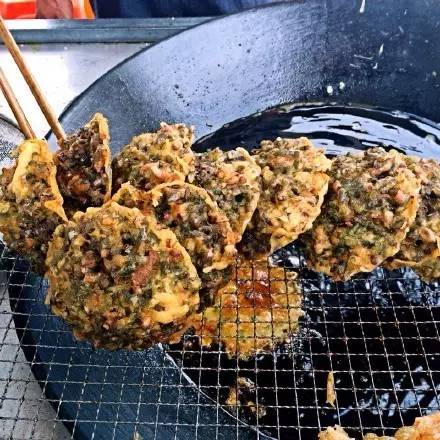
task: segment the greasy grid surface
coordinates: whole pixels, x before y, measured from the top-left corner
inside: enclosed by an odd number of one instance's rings
[[[166,349],[181,368],[176,368],[159,348],[153,349],[154,362],[142,353],[135,354],[122,352],[116,356],[104,351],[93,351],[86,343],[76,344],[63,322],[47,313],[42,303],[46,285],[28,271],[26,263],[3,250],[0,262],[1,274],[0,412],[1,432],[8,436],[14,433],[14,438],[37,438],[40,423],[52,425],[53,439],[61,438],[59,420],[67,422],[74,438],[131,438],[136,431],[145,439],[236,438],[258,438],[233,417],[225,418],[221,406],[271,436],[288,439],[313,439],[320,428],[338,423],[348,428],[349,433],[357,438],[363,433],[373,431],[380,434],[390,434],[402,424],[412,424],[414,417],[439,409],[440,369],[440,296],[436,285],[424,285],[410,272],[388,273],[380,269],[373,274],[344,284],[330,283],[304,268],[290,255],[280,255],[286,266],[299,266],[300,282],[304,295],[303,308],[305,312],[300,331],[288,346],[248,361],[230,360],[220,349],[202,350],[189,335],[183,344]],[[255,390],[245,390],[244,396],[266,409],[266,416],[257,417],[244,405],[231,408],[224,403],[238,377],[249,377],[256,385]],[[19,345],[21,344],[43,389],[30,401],[26,390],[37,385],[33,374],[23,377],[16,373],[27,366]],[[336,409],[326,404],[326,381],[329,370],[335,374]],[[15,428],[19,419],[27,421],[28,433],[16,432]],[[44,408],[45,393],[56,410],[56,417]],[[189,384],[183,373],[187,374],[199,387]]]

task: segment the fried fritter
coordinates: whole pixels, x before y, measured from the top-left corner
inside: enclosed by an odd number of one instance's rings
[[[207,190],[210,195],[227,217],[236,236],[236,241],[239,242],[256,208],[260,195],[259,177],[261,173],[261,169],[247,151],[241,148],[225,152],[217,148],[210,151],[197,155],[195,172],[188,177],[189,181]]]
[[[372,148],[358,154],[349,154],[335,158],[330,173],[331,180],[328,193],[320,215],[315,222],[312,229],[304,238],[307,261],[310,268],[328,275],[335,281],[345,281],[357,273],[372,271],[386,259],[397,253],[406,235],[416,216],[419,202],[420,181],[407,166],[405,156],[394,150],[387,152],[381,148]]]
[[[67,221],[66,215],[63,208],[63,200],[56,181],[56,170],[52,154],[48,149],[47,143],[42,140],[26,140],[15,151],[16,162],[12,168],[4,168],[0,180],[0,230],[3,235],[3,239],[7,246],[29,261],[33,270],[42,275],[45,271],[45,261],[49,242],[56,227]]]
[[[395,440],[440,440],[440,412],[437,412],[430,415],[416,418],[413,426],[409,427],[403,427],[398,430],[395,434]]]
[[[98,207],[110,199],[112,178],[111,173],[111,155],[109,145],[110,138],[107,119],[97,112],[90,121],[76,133],[70,135],[60,143],[60,149],[55,154],[55,161],[57,168],[57,181],[64,200],[64,206],[70,217],[78,210],[84,210],[90,207]]]
[[[47,276],[51,284],[46,300],[51,306],[53,313],[65,319],[72,328],[76,338],[91,341],[95,347],[111,348],[143,349],[155,343],[167,341],[184,328],[186,321],[198,309],[200,280],[188,254],[180,244],[172,231],[158,224],[154,218],[143,216],[138,209],[124,207],[114,202],[109,202],[101,208],[89,208],[85,213],[77,212],[69,223],[58,227],[50,244],[47,260]]]
[[[328,427],[323,431],[318,434],[318,440],[352,440],[352,438],[348,436],[344,429],[337,425],[333,426],[335,427]]]
[[[416,418],[413,426],[400,428],[393,436],[378,436],[375,434],[369,433],[363,436],[363,440],[440,440],[440,412],[439,412],[426,416]],[[318,440],[351,440],[347,433],[339,426],[329,427],[318,435]]]
[[[285,270],[279,267],[268,267],[267,261],[255,261],[241,260],[237,266],[237,280],[233,280],[217,293],[215,305],[206,309],[193,323],[196,332],[201,338],[202,345],[209,346],[214,342],[221,343],[228,355],[245,359],[267,350],[273,350],[276,344],[288,341],[291,334],[297,331],[299,319],[302,315],[300,290],[296,280],[296,273]]]
[[[169,125],[163,122],[157,132],[142,134],[133,138],[130,144],[124,147],[118,155],[113,159],[113,185],[116,192],[124,182],[128,182],[138,189],[149,190],[162,183],[177,181],[185,181],[187,175],[194,170],[195,156],[191,149],[193,138],[193,128],[182,124]]]
[[[154,216],[158,222],[170,228],[176,235],[179,241],[189,253],[202,281],[202,288],[200,293],[202,306],[212,303],[212,296],[220,287],[228,282],[232,274],[229,268],[235,261],[234,235],[226,217],[204,189],[182,182],[160,184],[148,192],[140,191],[128,184],[124,184],[118,192],[113,196],[113,200],[122,205],[130,207],[137,207],[146,216]]]
[[[431,160],[412,158],[408,158],[408,165],[415,175],[421,179],[422,185],[420,193],[420,202],[415,221],[410,228],[407,236],[403,241],[399,252],[387,263],[387,267],[393,269],[404,267],[412,267],[426,282],[440,277],[440,165],[436,160]]]
[[[289,139],[278,138],[274,141],[262,141],[259,149],[253,152],[256,162],[261,168],[261,194],[256,213],[251,223],[250,233],[256,237],[260,237],[258,245],[260,249],[259,256],[267,255],[295,240],[301,234],[311,228],[313,222],[319,214],[324,197],[327,191],[329,178],[326,172],[331,167],[331,161],[325,157],[323,150],[314,148],[308,138]]]

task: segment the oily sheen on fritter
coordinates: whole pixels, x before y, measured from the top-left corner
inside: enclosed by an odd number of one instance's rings
[[[261,193],[257,208],[242,244],[242,250],[251,257],[263,257],[297,239],[299,235],[311,228],[313,222],[319,214],[324,197],[327,191],[329,178],[327,174],[331,164],[330,160],[325,157],[323,150],[315,148],[307,138],[289,139],[278,138],[274,141],[262,141],[259,149],[253,152],[256,162],[261,168]]]
[[[90,207],[98,207],[110,199],[111,193],[112,174],[111,167],[111,155],[109,145],[110,136],[107,119],[97,112],[90,121],[76,133],[69,135],[60,142],[60,149],[55,154],[55,161],[57,169],[57,182],[64,200],[64,206],[70,217],[78,210],[84,210]]]
[[[379,147],[370,149],[358,154],[349,154],[335,158],[329,173],[331,179],[327,196],[320,215],[314,223],[312,229],[304,238],[307,261],[310,268],[328,275],[335,281],[347,280],[358,272],[370,272],[399,251],[402,242],[415,219],[419,203],[420,181],[409,168],[404,155],[394,150],[387,152]]]
[[[235,261],[234,235],[226,217],[204,189],[182,182],[175,182],[159,185],[148,192],[137,190],[128,184],[124,184],[118,192],[113,196],[113,200],[124,206],[137,207],[147,217],[154,216],[157,222],[168,227],[175,233],[178,240],[189,253],[202,281],[201,298],[202,307],[212,302],[213,296],[219,288],[227,283],[233,273],[230,267]]]
[[[119,154],[112,160],[114,192],[118,190],[122,184],[127,182],[139,189],[149,190],[158,184],[175,181],[185,181],[188,174],[194,170],[195,157],[191,147],[193,140],[193,128],[182,124],[170,125],[162,122],[158,131],[135,136],[129,144],[123,148]]]
[[[440,164],[434,160],[430,160],[414,158],[407,158],[408,165],[415,175],[421,179],[420,203],[415,220],[402,244],[398,253],[387,263],[387,267],[393,269],[403,267],[410,267],[426,281],[431,281],[440,277]]]
[[[56,181],[56,170],[52,154],[48,149],[47,143],[42,140],[26,140],[14,151],[15,163],[12,168],[4,168],[0,177],[0,231],[3,235],[3,239],[9,248],[28,260],[33,270],[40,274],[45,274],[45,260],[49,242],[53,232],[57,226],[67,221],[66,215],[63,208],[63,200]]]
[[[142,349],[158,342],[166,342],[183,329],[187,320],[198,309],[200,280],[188,254],[179,243],[171,230],[158,224],[154,218],[142,215],[138,209],[124,207],[114,202],[110,202],[101,208],[89,208],[86,213],[76,212],[72,221],[58,227],[50,244],[47,259],[47,275],[50,285],[46,301],[51,307],[53,313],[65,319],[72,329],[76,338],[91,341],[95,347],[111,349]]]
[[[221,345],[228,355],[245,359],[258,354],[274,350],[277,344],[281,344],[289,341],[290,335],[297,331],[299,324],[298,320],[302,315],[300,289],[296,280],[297,274],[291,271],[286,271],[280,267],[272,267],[268,266],[267,260],[251,261],[239,258],[237,265],[237,276],[218,292],[214,305],[206,309],[202,314],[195,316],[193,324],[196,334],[200,336],[202,346],[209,346],[215,342]]]

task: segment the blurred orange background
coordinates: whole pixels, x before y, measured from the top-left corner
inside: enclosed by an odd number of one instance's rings
[[[0,13],[3,18],[8,19],[24,19],[35,18],[36,10],[36,0],[0,0]],[[90,4],[89,0],[71,0],[72,3],[73,19],[92,19],[96,17]]]

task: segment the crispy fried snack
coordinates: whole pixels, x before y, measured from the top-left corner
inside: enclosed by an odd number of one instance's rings
[[[426,281],[431,281],[440,277],[440,165],[436,160],[431,160],[412,158],[408,158],[408,165],[415,175],[421,179],[422,185],[420,193],[420,203],[415,221],[410,228],[408,234],[401,244],[400,250],[392,259],[387,262],[387,267],[393,269],[404,267],[411,267]]]
[[[257,209],[249,229],[251,237],[259,237],[258,250],[252,255],[252,247],[247,253],[255,258],[255,253],[261,257],[269,254],[295,240],[301,234],[311,228],[313,222],[319,214],[324,197],[327,191],[329,178],[326,172],[331,167],[331,161],[325,157],[324,152],[320,149],[316,149],[307,138],[291,139],[278,138],[274,141],[263,141],[254,153],[257,164],[261,167],[261,194]],[[242,248],[246,249],[246,242]]]
[[[142,213],[148,217],[154,216],[158,222],[170,228],[176,235],[179,241],[189,253],[202,281],[201,298],[202,307],[212,302],[214,293],[222,286],[226,284],[232,275],[232,270],[228,268],[235,262],[236,251],[234,245],[234,235],[226,217],[204,189],[182,182],[160,184],[148,192],[140,191],[128,184],[124,184],[118,192],[113,196],[113,200],[124,206],[137,207]]]
[[[236,241],[239,242],[256,208],[260,195],[259,177],[261,173],[261,169],[247,151],[241,148],[225,152],[217,148],[207,152],[197,155],[195,172],[188,177],[189,181],[207,190],[210,195],[227,217],[236,236]]]
[[[419,202],[420,181],[407,166],[405,156],[394,150],[387,152],[381,148],[372,148],[359,154],[349,154],[335,158],[330,172],[331,180],[328,193],[321,214],[315,222],[312,229],[304,238],[307,261],[310,268],[328,275],[335,281],[347,280],[357,273],[372,271],[386,259],[396,254],[416,216]]]
[[[134,137],[129,145],[124,147],[118,155],[113,159],[113,185],[116,192],[124,182],[128,182],[138,189],[149,190],[158,184],[175,181],[185,181],[187,175],[194,170],[195,156],[191,149],[193,138],[193,128],[182,124],[169,125],[162,122],[158,131],[154,133],[147,133]]]
[[[337,425],[333,426],[335,427],[328,427],[323,431],[318,434],[318,440],[353,440],[349,436],[345,431],[344,429]]]
[[[0,230],[7,246],[29,261],[33,270],[43,275],[45,271],[45,261],[49,242],[56,227],[67,221],[66,215],[63,208],[63,200],[56,181],[56,171],[52,153],[50,153],[46,142],[42,140],[26,140],[15,151],[16,162],[12,168],[4,168],[0,180]]]
[[[427,416],[416,418],[413,426],[400,428],[393,436],[378,436],[375,434],[369,433],[364,436],[362,440],[438,440],[440,437],[440,411]],[[318,440],[351,440],[347,433],[339,426],[329,427],[318,435]]]
[[[114,202],[109,202],[101,208],[89,208],[85,213],[77,212],[69,223],[58,227],[50,244],[47,260],[47,276],[51,285],[45,302],[51,305],[53,313],[65,319],[72,328],[76,338],[90,340],[94,346],[110,349],[143,349],[155,343],[167,341],[184,328],[186,320],[196,311],[199,301],[200,280],[187,252],[179,243],[171,230],[157,224],[154,217],[145,217],[138,209],[124,207]]]
[[[99,207],[111,197],[111,155],[109,145],[110,138],[107,119],[97,112],[90,121],[76,133],[70,135],[60,143],[60,149],[55,154],[55,161],[57,168],[57,181],[64,200],[65,208],[70,218],[77,210],[84,210],[90,207]]]
[[[202,345],[208,346],[215,342],[220,343],[229,356],[246,359],[261,352],[273,350],[277,344],[288,341],[291,334],[296,332],[298,328],[298,320],[302,315],[300,290],[296,280],[296,273],[287,271],[279,267],[269,267],[266,260],[255,261],[241,260],[237,266],[237,280],[232,280],[222,289],[217,293],[215,305],[206,309],[202,314],[195,316],[192,324],[200,338]]]
[[[412,427],[403,427],[398,430],[395,434],[395,440],[438,440],[440,437],[440,412],[437,412],[430,415],[422,417],[417,417]]]

